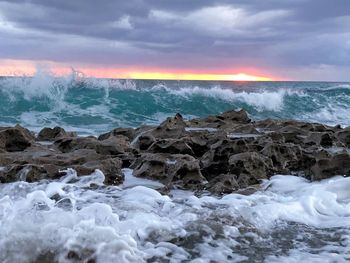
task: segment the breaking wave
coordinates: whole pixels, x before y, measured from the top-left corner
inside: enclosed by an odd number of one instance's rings
[[[0,78],[0,125],[12,125],[19,123],[36,131],[43,126],[53,126],[57,125],[83,133],[94,134],[108,130],[115,127],[128,126],[134,127],[144,124],[156,124],[177,112],[181,112],[187,118],[204,116],[221,113],[226,110],[244,108],[253,119],[272,118],[296,118],[304,120],[321,122],[333,125],[337,124],[350,125],[350,117],[348,113],[350,102],[350,85],[345,83],[289,82],[246,82],[242,83],[232,82],[174,81],[158,81],[101,79],[89,78],[78,72],[73,71],[67,76],[57,77],[44,70],[39,70],[34,77],[12,77]]]

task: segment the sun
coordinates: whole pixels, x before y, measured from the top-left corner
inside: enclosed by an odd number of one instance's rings
[[[235,81],[271,81],[272,79],[268,77],[266,77],[250,75],[243,73],[238,73],[240,74],[235,74],[231,75],[230,80]]]

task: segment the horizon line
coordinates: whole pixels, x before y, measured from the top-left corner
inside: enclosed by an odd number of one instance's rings
[[[111,77],[106,77],[96,76],[84,75],[84,78],[93,79],[91,78],[98,79],[120,80],[130,80],[153,81],[157,80],[161,81],[198,81],[213,82],[217,81],[224,82],[319,82],[340,83],[349,83],[350,81],[350,80],[338,80],[340,81],[332,80],[302,80],[278,79],[272,80],[274,79],[264,80],[239,80],[217,79],[187,79],[165,78],[145,78]],[[11,75],[6,75],[0,74],[0,78],[22,78],[20,77],[27,78],[25,77],[31,78],[35,77],[35,74]],[[57,76],[52,76],[55,77],[62,77],[65,75],[59,75]]]
[[[82,71],[77,70],[73,70],[64,74],[60,73],[50,72],[43,72],[54,77],[61,77],[68,76],[75,73],[82,74],[82,77],[86,78],[109,79],[149,80],[158,80],[191,81],[258,81],[277,81],[281,79],[274,78],[243,73],[231,74],[216,74],[211,73],[207,74],[203,73],[179,73],[145,72],[133,72],[121,74],[117,74],[116,76],[110,76],[108,75],[104,76],[100,74],[87,74]],[[36,72],[32,73],[25,73],[1,74],[0,72],[0,77],[34,77],[38,73]]]

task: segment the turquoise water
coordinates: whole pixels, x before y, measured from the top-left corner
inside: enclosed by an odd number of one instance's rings
[[[226,110],[243,108],[249,113],[252,119],[277,118],[291,118],[324,123],[333,125],[337,124],[350,125],[350,116],[347,112],[350,108],[350,83],[302,82],[227,82],[124,80],[98,79],[85,78],[74,74],[64,77],[54,77],[43,73],[39,73],[32,78],[24,77],[0,78],[0,126],[7,126],[13,125],[18,123],[35,131],[39,130],[44,126],[62,126],[69,130],[75,130],[83,134],[94,134],[104,132],[116,127],[135,127],[144,124],[157,124],[166,118],[180,112],[187,118],[206,116],[212,114],[218,114]]]

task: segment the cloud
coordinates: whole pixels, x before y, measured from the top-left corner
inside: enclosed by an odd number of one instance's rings
[[[207,34],[211,36],[228,37],[235,35],[239,35],[251,33],[250,30],[268,32],[268,23],[275,22],[286,17],[291,13],[287,10],[280,10],[264,11],[250,14],[241,8],[236,8],[226,5],[224,6],[216,6],[206,7],[190,12],[186,14],[169,12],[161,10],[152,10],[149,17],[159,23],[171,23],[183,28],[183,30],[189,29]]]
[[[349,52],[350,39],[348,26],[350,22],[350,5],[348,0],[283,0],[249,0],[215,0],[179,0],[175,1],[153,0],[137,0],[119,1],[101,0],[97,2],[92,0],[59,1],[51,0],[18,0],[0,1],[0,59],[45,60],[70,64],[77,63],[110,67],[117,66],[122,67],[143,66],[179,69],[192,69],[217,71],[249,67],[280,73],[288,78],[312,79],[321,76],[317,72],[334,71],[338,69],[337,77],[344,80],[349,79],[349,74],[344,72],[350,67],[350,56]]]
[[[112,27],[115,28],[125,29],[129,29],[129,30],[133,28],[132,24],[130,22],[130,16],[124,15],[126,16],[122,16],[119,20],[112,22]]]

